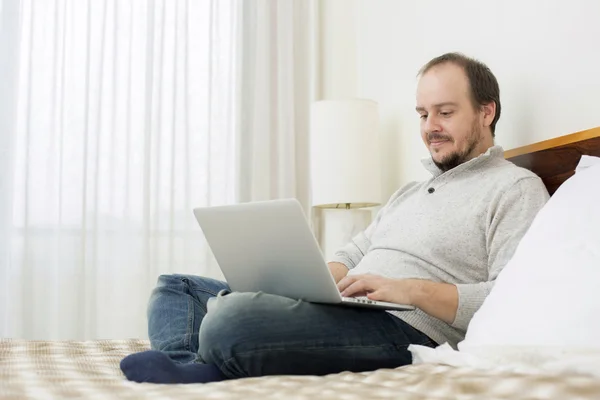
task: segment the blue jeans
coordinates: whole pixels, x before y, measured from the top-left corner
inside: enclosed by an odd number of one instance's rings
[[[214,364],[229,378],[287,374],[302,375],[322,375],[344,371],[360,372],[406,365],[412,363],[412,355],[406,348],[411,344],[436,346],[429,337],[385,311],[341,306],[316,304],[263,293],[230,293],[226,283],[206,278],[186,275],[164,275],[159,277],[157,286],[151,296],[148,309],[149,336],[152,348],[167,353],[176,363],[201,362]]]

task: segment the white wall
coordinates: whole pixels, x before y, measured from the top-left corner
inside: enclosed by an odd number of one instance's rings
[[[428,155],[420,139],[415,103],[416,72],[430,59],[447,51],[461,51],[488,64],[498,79],[501,91],[502,115],[497,127],[497,143],[507,149],[532,143],[600,125],[600,2],[593,0],[553,0],[542,2],[531,0],[510,0],[481,2],[477,0],[415,0],[409,1],[387,0],[357,0],[347,8],[354,7],[355,22],[350,25],[356,29],[356,89],[357,95],[374,99],[380,103],[382,117],[384,188],[386,198],[399,186],[411,180],[428,177],[418,159]],[[326,42],[331,47],[343,43]]]

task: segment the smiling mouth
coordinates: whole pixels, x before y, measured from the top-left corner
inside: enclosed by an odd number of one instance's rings
[[[443,140],[441,141],[432,141],[430,142],[430,146],[435,147],[441,146],[442,145],[449,142],[447,140]]]

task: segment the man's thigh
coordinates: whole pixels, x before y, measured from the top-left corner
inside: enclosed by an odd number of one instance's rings
[[[429,338],[385,311],[310,303],[262,293],[234,293],[209,300],[207,314],[200,329],[199,352],[203,360],[217,365],[229,377],[256,376],[278,374],[315,374],[319,375],[344,371],[366,371],[381,368],[392,368],[411,363],[413,358],[407,348],[409,344],[430,344]]]

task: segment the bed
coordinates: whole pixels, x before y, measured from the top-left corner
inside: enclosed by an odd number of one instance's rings
[[[278,376],[244,379],[200,385],[168,385],[138,384],[126,381],[119,368],[119,362],[125,355],[148,349],[150,344],[144,340],[62,341],[32,341],[0,339],[0,399],[69,399],[74,398],[97,399],[228,399],[233,398],[256,399],[366,399],[534,399],[600,399],[600,380],[589,375],[577,374],[540,374],[504,372],[493,372],[467,367],[456,367],[440,364],[417,364],[395,369],[386,369],[365,373],[342,373],[325,376]],[[572,176],[582,155],[600,156],[600,127],[507,151],[504,157],[520,166],[530,169],[541,177],[551,194],[567,179]]]
[[[341,373],[323,377],[309,376],[252,378],[201,385],[169,385],[137,384],[124,380],[118,366],[120,360],[128,354],[148,348],[148,342],[140,340],[119,340],[76,342],[62,342],[3,340],[0,344],[0,399],[175,399],[179,400],[194,399],[330,399],[360,400],[369,399],[515,399],[519,398],[597,399],[600,393],[600,381],[583,376],[563,376],[558,378],[551,376],[485,372],[473,369],[431,364],[414,365],[393,370],[382,370],[366,373]]]

